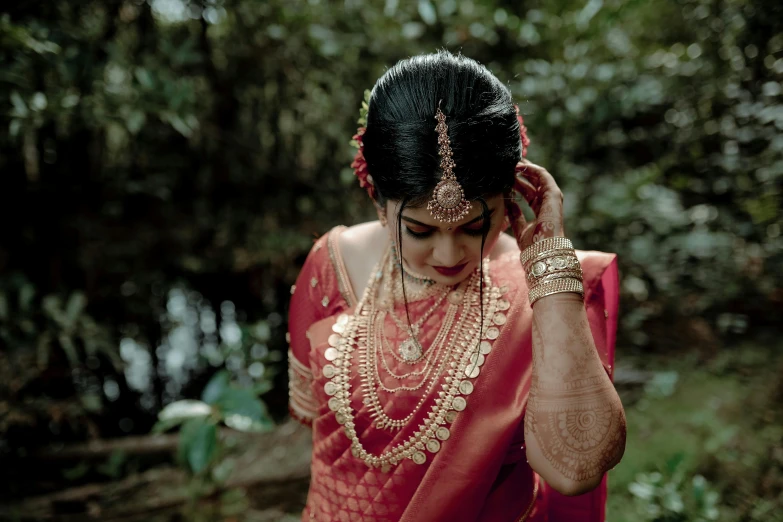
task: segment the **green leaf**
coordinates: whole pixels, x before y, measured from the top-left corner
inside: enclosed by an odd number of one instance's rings
[[[65,314],[66,324],[69,329],[74,327],[79,316],[85,308],[87,301],[86,296],[81,292],[78,291],[71,294],[65,308]]]
[[[110,455],[108,459],[103,463],[96,467],[97,471],[111,478],[115,479],[122,476],[124,465],[128,460],[127,455],[125,452],[118,450],[114,450]]]
[[[234,459],[227,458],[222,460],[212,469],[212,478],[218,483],[224,483],[229,477],[231,473],[234,469]]]
[[[221,370],[213,376],[205,387],[202,393],[202,401],[208,404],[213,404],[217,402],[221,396],[229,387],[230,374],[225,370]]]
[[[165,432],[189,420],[189,418],[184,417],[175,418],[164,420],[158,420],[152,428],[151,433],[156,434],[160,434]]]
[[[215,404],[221,411],[224,418],[234,414],[247,417],[254,421],[262,422],[266,418],[264,406],[251,390],[247,389],[227,389],[221,395]]]
[[[152,76],[149,71],[145,69],[140,67],[135,70],[135,76],[137,80],[141,86],[147,89],[152,89],[154,86],[154,81]]]
[[[229,427],[238,431],[245,432],[253,432],[257,433],[262,432],[267,432],[274,428],[274,424],[271,419],[266,415],[261,421],[252,419],[250,417],[237,414],[229,414],[224,419],[224,423]]]
[[[9,133],[11,137],[15,137],[19,135],[21,130],[22,124],[22,120],[16,118],[12,118],[9,124]]]
[[[26,283],[20,288],[18,300],[20,309],[23,311],[29,311],[32,300],[35,294],[35,289],[32,284]]]
[[[128,130],[131,134],[137,134],[141,129],[146,121],[146,114],[139,110],[132,110],[126,119],[126,126]]]
[[[63,96],[61,102],[61,106],[65,109],[69,109],[75,107],[80,101],[80,96],[75,93],[70,93]]]
[[[211,462],[216,454],[217,444],[217,429],[215,424],[205,418],[195,418],[187,421],[184,425],[180,434],[179,453],[181,459],[186,462],[190,470],[194,473],[199,473],[205,469]]]
[[[192,134],[192,130],[179,115],[173,114],[168,117],[168,120],[172,127],[185,137],[190,137]]]
[[[70,365],[73,368],[77,368],[80,364],[76,348],[71,337],[65,333],[61,333],[58,337],[58,340],[62,348],[66,355]]]
[[[629,492],[636,497],[641,499],[648,500],[652,499],[655,491],[654,486],[648,483],[638,482],[632,482],[628,487]]]
[[[19,93],[13,90],[10,95],[10,100],[13,107],[12,116],[23,118],[28,116],[29,112],[28,108],[25,102]]]
[[[71,468],[67,468],[62,470],[62,476],[68,480],[75,480],[80,478],[87,474],[90,468],[88,463],[85,461],[83,461]]]
[[[434,7],[429,0],[419,0],[418,7],[418,11],[420,16],[424,22],[428,25],[432,25],[436,23],[437,19],[437,15]]]
[[[36,92],[31,99],[30,106],[33,110],[38,111],[42,111],[48,106],[48,102],[47,98],[45,94],[41,92]]]
[[[48,295],[43,298],[42,304],[42,308],[47,315],[60,326],[64,326],[66,321],[61,306],[61,301],[59,297],[55,295]]]
[[[259,396],[263,395],[268,392],[273,388],[273,383],[269,378],[255,384],[252,389],[255,396],[259,397]]]
[[[81,402],[84,409],[90,412],[97,413],[102,411],[102,406],[101,397],[96,394],[86,394],[81,397]]]
[[[180,400],[169,404],[160,411],[157,418],[162,421],[177,419],[187,419],[197,417],[204,417],[208,416],[212,413],[212,409],[210,405],[198,400]]]

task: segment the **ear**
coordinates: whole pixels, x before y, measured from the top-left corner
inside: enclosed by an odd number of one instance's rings
[[[386,209],[376,202],[375,204],[376,210],[378,214],[378,218],[380,222],[383,227],[386,227],[388,223],[386,212]]]

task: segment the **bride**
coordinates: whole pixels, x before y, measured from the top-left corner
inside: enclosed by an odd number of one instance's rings
[[[362,114],[353,169],[377,210],[378,221],[333,229],[315,243],[292,291],[289,324],[290,412],[313,430],[311,484],[302,521],[604,521],[606,472],[620,462],[625,446],[625,415],[611,381],[618,302],[618,276],[614,254],[575,251],[563,228],[562,194],[550,172],[526,160],[528,138],[509,91],[491,72],[471,59],[443,51],[400,61],[377,81]],[[524,198],[536,217],[527,223],[515,198]]]

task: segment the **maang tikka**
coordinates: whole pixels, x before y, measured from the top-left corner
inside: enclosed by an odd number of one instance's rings
[[[446,118],[445,114],[440,110],[440,102],[435,117],[438,123],[435,129],[438,134],[439,155],[441,156],[440,166],[443,173],[441,179],[434,189],[432,197],[427,206],[434,219],[447,223],[452,223],[460,220],[468,214],[472,207],[471,203],[465,199],[463,189],[453,172],[455,165],[448,135],[448,128],[445,122]]]

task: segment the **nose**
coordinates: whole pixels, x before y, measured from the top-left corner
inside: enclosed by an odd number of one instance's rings
[[[436,266],[452,267],[460,263],[463,259],[464,254],[463,249],[458,240],[451,234],[437,234],[434,245],[432,254],[433,260]]]

